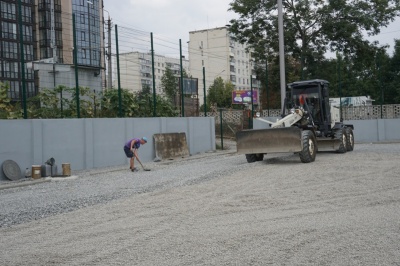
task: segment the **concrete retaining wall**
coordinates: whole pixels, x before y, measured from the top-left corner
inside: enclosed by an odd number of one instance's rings
[[[120,165],[128,164],[128,160],[123,151],[123,145],[129,138],[146,136],[149,142],[142,146],[139,151],[140,158],[144,162],[153,160],[155,156],[153,134],[164,133],[185,132],[190,154],[194,154],[211,150],[215,150],[215,123],[213,117],[201,118],[191,117],[189,118],[125,118],[103,119],[67,119],[23,120],[0,120],[0,165],[6,160],[14,160],[20,167],[22,173],[33,165],[40,165],[50,158],[54,157],[60,173],[62,163],[71,163],[71,170],[81,170]],[[0,180],[7,180],[0,168]]]
[[[354,134],[355,142],[368,142],[391,141],[400,141],[400,119],[375,119],[371,120],[352,120],[344,121],[345,124],[354,124]],[[255,120],[254,121],[254,128],[256,129],[269,128],[268,124]],[[276,121],[277,117],[270,117],[268,118],[264,118],[270,121]]]

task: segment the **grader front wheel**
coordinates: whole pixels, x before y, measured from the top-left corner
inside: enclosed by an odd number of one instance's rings
[[[302,132],[302,150],[299,154],[300,158],[303,163],[309,163],[315,161],[317,150],[317,148],[314,134],[310,131],[306,130]]]

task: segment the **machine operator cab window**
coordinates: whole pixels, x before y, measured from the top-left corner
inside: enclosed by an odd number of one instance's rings
[[[307,90],[303,89],[301,87],[299,88],[294,88],[293,91],[293,97],[292,95],[293,103],[297,106],[301,106],[304,110],[308,111],[313,118],[314,122],[319,123],[317,122],[322,121],[321,114],[321,104],[318,92],[318,88],[312,88],[308,87]]]

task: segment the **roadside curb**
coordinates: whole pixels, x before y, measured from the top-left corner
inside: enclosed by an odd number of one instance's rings
[[[67,177],[44,177],[40,179],[34,180],[17,181],[17,183],[13,183],[3,184],[5,185],[0,184],[0,190],[2,190],[20,187],[29,186],[43,183],[47,182],[62,181],[69,180],[73,180],[78,178],[78,176],[69,176]]]
[[[15,183],[0,185],[0,190],[8,189],[12,188],[28,186],[42,183],[46,182],[50,182],[51,180],[47,178],[40,178],[42,179],[35,180],[29,181],[31,180],[22,181],[18,181],[20,182]]]

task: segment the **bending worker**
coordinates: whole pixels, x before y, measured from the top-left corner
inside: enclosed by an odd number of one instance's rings
[[[126,142],[124,146],[124,151],[127,157],[130,158],[130,170],[133,172],[135,172],[139,170],[135,167],[134,166],[134,160],[135,156],[136,158],[140,163],[140,160],[138,156],[137,151],[140,147],[140,146],[145,144],[146,142],[147,144],[147,138],[145,137],[140,138],[142,139],[136,138],[134,138]]]

